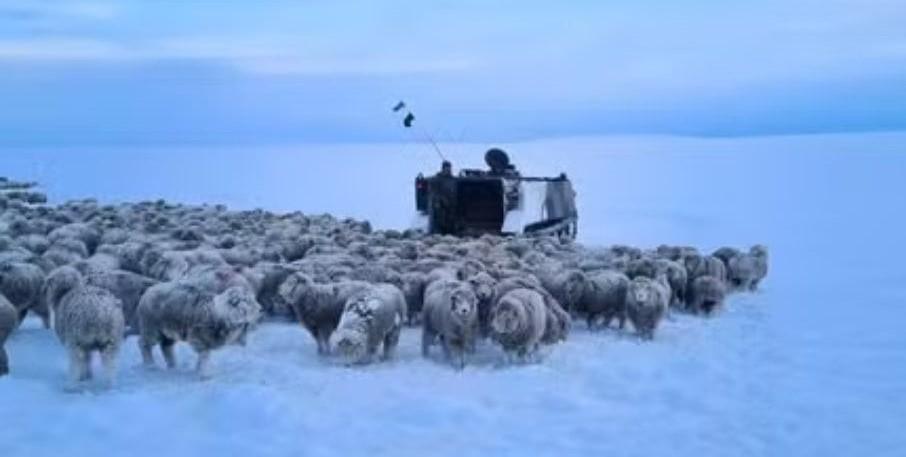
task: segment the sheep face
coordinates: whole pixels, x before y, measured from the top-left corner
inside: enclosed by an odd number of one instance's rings
[[[338,354],[348,363],[353,363],[361,361],[365,359],[367,354],[367,348],[366,344],[367,336],[364,332],[357,331],[349,329],[343,329],[336,332],[333,337],[334,342],[334,346]]]
[[[586,285],[586,279],[584,275],[579,272],[572,272],[567,276],[564,288],[565,297],[568,303],[578,303],[581,299],[585,291]]]
[[[495,281],[489,274],[482,272],[471,277],[468,281],[475,293],[476,297],[479,301],[485,302],[492,299],[495,293]]]
[[[499,303],[493,319],[491,323],[492,329],[499,334],[510,334],[516,332],[519,328],[522,317],[518,310],[518,306],[505,299]]]
[[[651,294],[651,290],[646,287],[635,287],[631,289],[634,298],[637,303],[646,303],[650,300]]]
[[[462,323],[468,322],[472,319],[476,312],[476,299],[475,295],[463,290],[457,290],[452,293],[450,297],[450,312],[454,319]]]

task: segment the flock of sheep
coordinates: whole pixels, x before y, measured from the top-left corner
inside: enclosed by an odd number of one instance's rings
[[[392,358],[404,327],[422,327],[422,354],[429,358],[432,347],[439,346],[445,360],[461,368],[480,344],[497,344],[510,361],[536,360],[539,348],[567,339],[573,320],[580,317],[593,329],[609,328],[615,320],[621,332],[627,319],[640,338],[651,339],[668,311],[710,315],[722,307],[728,292],[754,290],[767,273],[767,249],[759,244],[746,251],[725,247],[708,256],[691,247],[663,246],[648,251],[626,246],[592,249],[558,238],[499,237],[461,238],[428,235],[415,231],[372,231],[369,223],[323,215],[275,214],[261,210],[231,211],[220,205],[187,206],[158,201],[104,205],[89,199],[50,206],[29,185],[0,178],[0,376],[10,371],[3,344],[29,312],[41,317],[46,328],[52,328],[70,355],[70,389],[77,389],[91,377],[91,353],[99,352],[107,384],[115,382],[117,356],[124,339],[135,334],[145,364],[154,365],[154,347],[159,347],[167,367],[175,367],[174,344],[183,340],[198,353],[197,372],[208,378],[210,352],[231,343],[244,344],[248,335],[262,319],[298,320],[316,341],[319,355],[335,354],[351,365]]]

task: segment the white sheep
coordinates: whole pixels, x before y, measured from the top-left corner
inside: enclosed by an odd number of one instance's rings
[[[18,319],[20,325],[30,310],[40,316],[45,328],[50,328],[50,313],[45,303],[41,298],[41,291],[45,277],[44,271],[34,264],[22,262],[8,262],[0,264],[0,291],[16,308],[19,314]]]
[[[694,280],[688,291],[687,308],[690,312],[697,314],[711,315],[723,307],[726,293],[724,282],[710,275],[700,276]]]
[[[318,354],[325,355],[330,353],[330,337],[337,327],[346,302],[350,296],[357,292],[368,288],[368,283],[356,281],[346,281],[330,284],[318,284],[310,276],[299,271],[288,276],[280,286],[278,292],[282,299],[292,307],[301,324],[308,330],[317,343]]]
[[[188,281],[178,281],[158,284],[148,289],[140,300],[137,311],[139,325],[141,334],[139,342],[144,364],[149,367],[154,365],[152,349],[159,344],[168,368],[174,368],[176,363],[173,347],[177,341],[187,341],[198,355],[196,371],[203,380],[209,377],[208,365],[211,352],[230,343],[244,341],[246,334],[259,318],[260,307],[249,289],[239,286],[230,287],[216,294]]]
[[[642,276],[638,276],[629,283],[626,298],[627,316],[638,334],[644,339],[652,339],[658,326],[669,307],[670,295],[669,285],[664,275],[659,275],[657,279],[652,279]]]
[[[595,329],[599,324],[608,327],[613,320],[617,318],[620,330],[624,327],[627,316],[626,299],[630,281],[626,275],[618,271],[612,270],[604,270],[589,276],[580,304],[577,310],[580,315],[584,315],[589,329]]]
[[[446,358],[460,368],[464,367],[466,353],[474,350],[478,329],[478,318],[477,299],[471,287],[466,283],[455,280],[446,279],[431,282],[426,289],[423,316],[422,351],[423,356],[428,357],[430,348],[439,337]]]
[[[401,291],[395,286],[388,284],[377,284],[357,293],[348,299],[337,328],[331,338],[332,344],[348,363],[371,363],[379,347],[383,345],[383,358],[386,360],[392,357],[398,343],[402,325],[407,314],[405,299]]]
[[[121,302],[112,294],[106,290],[94,286],[78,285],[72,289],[64,293],[54,307],[54,329],[60,341],[68,351],[70,359],[70,372],[68,390],[77,389],[80,382],[91,379],[91,354],[96,351],[100,353],[107,385],[112,387],[116,378],[116,361],[124,334],[125,324]]]
[[[493,307],[490,318],[491,338],[502,347],[509,357],[515,356],[523,360],[536,354],[546,330],[547,320],[547,308],[542,295],[536,291],[524,288],[517,288],[508,292],[501,297]]]

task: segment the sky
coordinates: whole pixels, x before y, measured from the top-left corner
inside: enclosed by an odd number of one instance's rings
[[[617,134],[732,136],[906,130],[906,4],[901,0],[831,0],[521,1],[347,1],[119,0],[1,0],[0,5],[0,146],[335,143],[416,140],[429,136],[440,141],[518,141],[538,138]],[[404,130],[390,108],[402,98],[416,114],[416,128]]]

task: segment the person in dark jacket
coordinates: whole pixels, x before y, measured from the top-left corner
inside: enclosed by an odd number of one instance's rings
[[[429,180],[430,196],[429,204],[430,212],[429,224],[431,224],[430,233],[451,234],[457,234],[456,211],[456,181],[452,171],[452,164],[445,160],[442,164],[441,170],[433,177]]]

